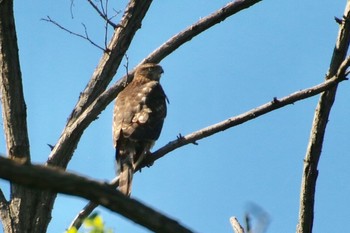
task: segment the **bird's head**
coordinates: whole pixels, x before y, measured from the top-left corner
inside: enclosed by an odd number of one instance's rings
[[[160,78],[162,73],[164,73],[164,72],[162,68],[159,64],[150,63],[146,63],[141,65],[136,69],[135,74],[136,78],[138,76],[142,76],[147,78],[151,80],[159,81]]]

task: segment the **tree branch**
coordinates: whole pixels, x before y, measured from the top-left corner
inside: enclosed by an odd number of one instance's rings
[[[78,214],[73,220],[68,228],[69,229],[73,227],[74,227],[77,229],[79,229],[80,228],[82,224],[84,219],[88,217],[97,206],[98,208],[98,204],[94,203],[95,202],[90,201]],[[109,183],[111,186],[115,188],[119,186],[119,176],[117,176]]]
[[[118,27],[118,25],[112,22],[108,17],[107,12],[102,11],[91,1],[93,0],[87,0],[89,3],[95,10],[108,24],[114,28],[114,29]],[[101,4],[102,6],[102,1]],[[108,4],[107,2],[106,4]]]
[[[9,0],[7,1],[0,1],[0,74],[1,96],[3,122],[6,140],[7,154],[11,159],[21,160],[26,163],[30,163],[30,155],[27,122],[27,118],[26,106],[23,91],[21,72],[18,51],[17,39],[13,9],[13,1]],[[7,232],[28,232],[28,229],[33,229],[36,222],[33,220],[35,215],[30,211],[35,209],[37,202],[37,196],[33,194],[30,190],[20,185],[10,183],[11,189],[10,199],[8,206],[4,205],[4,198],[2,201],[2,208],[0,208],[0,215]],[[24,202],[24,197],[30,200]]]
[[[214,12],[208,16],[201,19],[197,22],[171,38],[145,58],[140,64],[148,62],[158,63],[165,57],[174,51],[182,45],[196,36],[213,26],[223,21],[234,14],[239,12],[254,5],[263,0],[237,0],[229,3],[225,6],[218,10]]]
[[[296,92],[280,99],[274,98],[272,101],[237,116],[227,119],[223,121],[187,135],[178,137],[177,139],[170,142],[150,155],[146,156],[145,160],[135,172],[153,163],[170,152],[187,144],[196,143],[196,141],[220,132],[232,127],[239,125],[260,116],[285,106],[313,96],[333,87],[338,83],[347,79],[342,75],[350,64],[350,56],[341,64],[338,74],[341,76],[335,76],[331,79],[310,88]],[[84,218],[85,218],[98,206],[94,203],[90,202],[79,213],[71,223],[70,227],[74,226],[79,229]],[[118,178],[115,178],[110,184],[117,188],[118,185]],[[91,111],[91,113],[86,113],[87,116],[93,114],[94,109],[90,108],[86,111]],[[108,96],[107,95],[100,95],[102,96]],[[105,102],[102,99],[101,102]]]
[[[25,164],[1,157],[0,158],[0,177],[13,182],[32,188],[49,190],[54,192],[58,192],[71,195],[78,196],[88,199],[124,216],[125,217],[155,232],[170,232],[177,233],[181,232],[188,233],[192,231],[182,226],[177,222],[157,212],[134,199],[129,198],[119,192],[112,186],[102,182],[98,182],[75,174],[66,172],[62,169],[44,166]]]
[[[1,189],[0,190],[0,217],[2,221],[4,230],[6,232],[11,232],[12,228],[12,221],[10,215],[10,213],[9,204],[4,195]]]
[[[29,146],[26,117],[27,115],[26,110],[26,106],[23,93],[22,80],[19,61],[17,39],[15,25],[13,16],[12,1],[9,1],[2,3],[0,13],[0,55],[1,95],[2,107],[7,149],[7,154],[12,158],[18,158],[30,161]]]
[[[187,135],[178,137],[176,140],[170,142],[165,146],[159,149],[150,155],[146,157],[144,161],[140,167],[140,169],[148,165],[154,163],[158,159],[162,157],[166,154],[178,148],[191,143],[195,143],[199,140],[230,128],[241,124],[265,114],[288,105],[310,97],[318,94],[328,89],[332,88],[340,82],[346,79],[342,77],[338,78],[339,77],[335,76],[334,77],[322,83],[307,89],[296,92],[288,96],[279,99],[275,98],[271,101],[265,104],[255,108],[249,111],[234,117],[227,119],[223,121]],[[348,58],[344,63],[344,64],[348,62]]]
[[[321,154],[325,132],[331,109],[335,99],[337,88],[337,84],[332,88],[321,94],[315,113],[309,141],[304,161],[303,175],[302,179],[300,199],[299,220],[297,227],[297,233],[310,233],[312,232],[314,213],[314,204],[316,184],[318,173],[318,164]],[[344,16],[344,20],[341,21],[339,32],[329,70],[326,76],[327,81],[336,74],[341,73],[345,75],[345,69],[341,70],[339,69],[347,53],[350,39],[350,1],[348,0],[346,6]]]
[[[48,16],[46,17],[48,18],[42,18],[41,20],[48,22],[53,24],[59,28],[67,32],[72,35],[79,37],[86,40],[92,44],[94,46],[103,51],[107,51],[105,50],[107,49],[103,48],[90,39],[90,38],[87,32],[87,28],[86,28],[85,24],[82,24],[84,28],[85,35],[80,34],[72,31],[66,28],[60,24],[53,20]]]

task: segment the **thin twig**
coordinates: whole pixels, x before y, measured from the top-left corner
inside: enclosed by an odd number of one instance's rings
[[[77,229],[79,229],[80,228],[82,224],[84,219],[88,217],[97,206],[98,208],[98,204],[94,203],[95,202],[90,201],[78,214],[71,223],[68,229],[70,229],[74,227]],[[119,176],[116,176],[109,184],[113,187],[118,187],[119,183]]]
[[[124,66],[126,70],[126,74],[127,78],[124,86],[126,86],[131,80],[131,78],[129,74],[129,58],[127,54],[124,55],[126,62],[126,64]]]
[[[102,11],[91,1],[93,0],[87,0],[89,3],[100,16],[110,25],[114,28],[114,29],[118,27],[118,25],[114,23],[108,18],[107,13],[103,8],[102,1],[100,1],[101,3]],[[108,2],[108,0],[106,3],[107,6]]]
[[[73,10],[74,4],[74,0],[71,0],[70,9],[71,18],[73,19],[74,17]]]
[[[106,50],[107,49],[103,48],[91,40],[88,35],[86,25],[82,23],[85,32],[85,36],[81,34],[74,32],[66,28],[50,18],[48,15],[47,18],[42,18],[41,20],[48,22],[53,24],[59,28],[73,35],[84,39],[91,43],[91,44],[105,52]]]

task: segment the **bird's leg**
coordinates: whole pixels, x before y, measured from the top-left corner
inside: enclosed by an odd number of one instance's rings
[[[137,160],[137,161],[134,162],[136,163],[133,163],[133,167],[135,171],[140,165],[145,157],[147,152],[145,151],[142,153],[141,154]]]

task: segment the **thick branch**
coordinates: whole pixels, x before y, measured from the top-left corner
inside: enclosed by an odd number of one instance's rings
[[[36,165],[22,164],[0,156],[0,177],[32,188],[49,190],[54,192],[58,192],[81,197],[88,199],[124,216],[129,219],[155,232],[184,233],[192,232],[179,224],[179,223],[157,212],[141,203],[122,194],[112,186],[102,182],[98,182],[87,178],[63,171],[62,169]]]
[[[316,183],[318,172],[317,168],[321,153],[326,127],[332,106],[335,99],[337,88],[337,84],[331,89],[321,94],[315,113],[311,132],[309,142],[304,161],[304,165],[301,189],[300,199],[299,220],[297,228],[297,233],[311,233],[312,231],[314,214],[314,202]],[[325,79],[329,79],[337,73],[347,53],[350,39],[350,1],[348,0],[346,6],[344,15],[344,19],[341,24],[329,70]]]
[[[225,6],[208,16],[203,18],[197,22],[171,38],[167,41],[161,46],[145,58],[141,63],[150,62],[158,63],[165,57],[174,51],[179,47],[196,36],[213,26],[223,21],[227,18],[236,13],[247,8],[263,0],[237,0],[229,3]]]
[[[16,31],[13,10],[13,0],[0,1],[0,79],[3,122],[6,140],[7,154],[11,159],[16,159],[28,163],[30,162],[30,156],[28,135],[26,117],[27,117],[25,100],[24,99],[18,51]],[[2,199],[2,208],[0,208],[0,216],[7,232],[28,232],[28,229],[33,229],[37,221],[34,220],[35,214],[30,211],[34,210],[37,203],[37,195],[32,195],[32,191],[20,185],[11,183],[11,199],[7,207]],[[29,201],[22,201],[25,197]]]
[[[76,120],[82,113],[105,89],[115,74],[118,67],[136,32],[141,27],[141,22],[145,15],[152,1],[136,0],[131,0],[128,5],[124,13],[124,15],[120,23],[120,27],[117,27],[109,45],[101,60],[92,76],[90,81],[84,91],[82,92],[78,101],[58,142],[51,153],[49,161],[50,164],[62,167],[66,167],[85,128],[80,130],[76,130],[73,135],[67,137],[72,127]]]
[[[8,155],[12,158],[23,158],[29,161],[30,160],[28,135],[26,117],[26,105],[24,99],[20,67],[18,52],[17,39],[14,19],[13,14],[13,9],[12,1],[5,1],[1,3],[0,12],[0,59],[1,91],[2,110]]]

